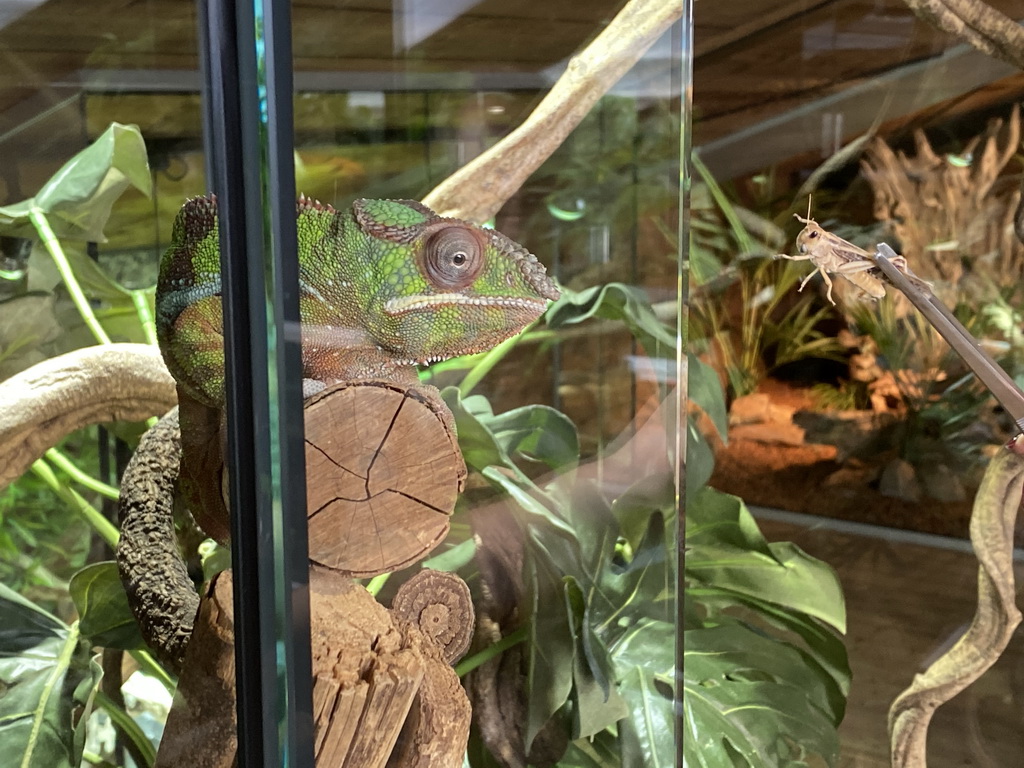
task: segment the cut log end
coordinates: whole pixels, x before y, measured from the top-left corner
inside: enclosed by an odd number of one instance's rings
[[[397,592],[392,603],[392,613],[410,622],[439,646],[443,658],[450,664],[457,662],[469,648],[474,630],[475,618],[471,594],[465,582],[457,574],[430,570],[422,570],[409,579]]]
[[[305,401],[307,498],[310,558],[313,562],[354,577],[367,577],[402,568],[422,558],[442,540],[449,529],[449,517],[466,479],[466,469],[453,434],[438,403],[414,390],[387,382],[363,381],[338,384]]]

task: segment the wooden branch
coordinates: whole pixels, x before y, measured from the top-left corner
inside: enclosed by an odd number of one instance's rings
[[[1011,19],[981,0],[904,0],[918,17],[941,30],[958,37],[984,53],[1007,62],[1024,70],[1024,28]]]
[[[926,746],[928,725],[935,710],[977,679],[998,660],[1021,620],[1021,615],[1016,606],[1013,564],[1013,531],[1024,488],[1024,458],[1015,452],[1003,451],[992,460],[976,497],[970,525],[971,540],[979,562],[977,610],[970,627],[954,646],[922,673],[916,676],[911,686],[894,701],[889,714],[891,761],[893,768],[926,768]]]
[[[540,165],[557,149],[593,106],[643,55],[656,40],[681,16],[682,4],[674,0],[630,0],[600,35],[581,52],[570,60],[566,70],[526,121],[498,143],[442,182],[422,200],[425,204],[443,216],[451,216],[479,223],[489,220]]]
[[[0,489],[19,477],[40,457],[69,433],[93,424],[118,421],[140,421],[166,412],[176,404],[175,385],[156,347],[140,344],[112,344],[83,348],[42,362],[0,383]]]
[[[310,583],[315,761],[322,768],[458,768],[462,763],[470,728],[470,706],[453,670],[441,657],[440,648],[414,626],[396,618],[361,587],[338,573],[315,568],[310,572]],[[156,764],[157,768],[231,768],[236,754],[233,600],[231,572],[220,573],[203,599],[193,641],[189,646],[174,705],[167,722]]]

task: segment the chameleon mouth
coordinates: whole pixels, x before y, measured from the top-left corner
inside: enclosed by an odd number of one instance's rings
[[[520,309],[540,313],[544,312],[548,304],[547,300],[518,297],[482,296],[466,296],[462,294],[452,293],[453,294],[418,295],[389,299],[385,304],[384,309],[390,315],[395,316],[421,309],[432,308],[455,305],[470,305],[486,307]]]

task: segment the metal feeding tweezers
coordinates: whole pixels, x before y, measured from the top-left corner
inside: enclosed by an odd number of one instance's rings
[[[927,287],[920,287],[890,261],[898,256],[889,245],[880,243],[875,254],[875,262],[887,279],[907,297],[910,302],[918,309],[937,331],[963,359],[979,379],[991,392],[1015,422],[1019,431],[1024,433],[1024,394],[1009,375],[982,349],[977,341],[944,305],[934,295]]]

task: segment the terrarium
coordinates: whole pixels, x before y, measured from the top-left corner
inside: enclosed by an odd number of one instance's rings
[[[676,758],[678,571],[685,382],[681,152],[690,113],[685,97],[688,16],[678,2],[513,3],[172,3],[119,5],[42,0],[0,12],[0,43],[12,66],[0,89],[0,291],[0,443],[3,447],[0,742],[19,766],[137,765],[504,766],[671,765]],[[704,407],[721,410],[721,391],[701,391]]]

